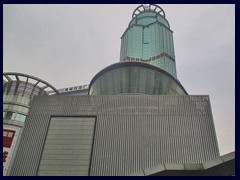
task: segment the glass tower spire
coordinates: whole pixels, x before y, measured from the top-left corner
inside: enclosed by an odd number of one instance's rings
[[[165,13],[162,8],[157,5],[150,4],[148,5],[140,5],[133,11],[132,18],[127,28],[121,38],[120,62],[116,63],[105,68],[97,74],[94,77],[90,83],[89,87],[89,95],[105,95],[126,94],[124,93],[133,94],[167,95],[187,95],[186,91],[177,78],[175,59],[173,40],[173,33],[168,22],[165,17]]]
[[[134,11],[132,15],[132,19],[130,22],[128,27],[123,34],[121,38],[121,42],[120,61],[138,61],[147,63],[157,67],[169,73],[177,79],[174,48],[173,37],[173,32],[170,28],[170,25],[165,17],[165,13],[162,8],[157,5],[149,4],[151,5],[141,5],[137,7]]]

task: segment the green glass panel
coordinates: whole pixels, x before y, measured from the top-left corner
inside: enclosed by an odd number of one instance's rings
[[[98,78],[93,83],[90,88],[91,95],[106,95],[124,93],[132,93],[155,94],[163,95],[172,94],[186,94],[184,90],[169,76],[158,71],[142,67],[135,67],[132,66],[128,67],[121,67],[113,69],[103,74]],[[170,60],[167,61],[166,59],[166,63],[170,62]]]
[[[142,13],[137,16],[139,18],[149,16],[155,16],[157,14],[153,12],[144,12]]]
[[[168,23],[166,19],[165,18],[161,16],[157,16],[158,23],[159,22],[163,24],[169,28],[170,28]]]

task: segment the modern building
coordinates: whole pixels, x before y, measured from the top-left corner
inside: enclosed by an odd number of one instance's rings
[[[55,176],[116,176],[139,175],[145,176],[164,175],[235,175],[235,153],[220,157],[210,102],[209,95],[189,95],[177,78],[174,50],[172,31],[162,8],[157,5],[141,5],[134,10],[131,21],[121,38],[120,62],[116,63],[105,68],[95,75],[86,89],[88,94],[81,94],[78,86],[63,89],[59,95],[47,96],[36,96],[31,103],[31,107],[26,119],[22,136],[14,162],[9,175],[16,176],[44,176],[48,175]]]
[[[22,132],[26,118],[27,117],[31,102],[34,97],[38,95],[47,95],[58,94],[58,92],[53,86],[46,82],[36,77],[31,76],[26,74],[18,73],[12,73],[3,73],[3,175],[7,175],[10,170],[12,166],[12,163],[16,154],[21,137]],[[47,93],[50,89],[53,93]]]
[[[165,13],[162,8],[157,5],[150,5],[147,6],[141,5],[135,9],[132,15],[132,19],[121,38],[120,63],[117,63],[104,69],[96,75],[90,83],[89,94],[92,95],[106,95],[124,93],[139,93],[157,95],[187,95],[186,91],[177,78],[175,59],[173,37],[173,32],[170,28],[170,26],[165,16]]]

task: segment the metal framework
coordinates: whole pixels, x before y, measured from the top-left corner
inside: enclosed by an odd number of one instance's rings
[[[163,9],[159,6],[154,4],[150,4],[148,5],[141,5],[137,7],[134,11],[132,15],[132,18],[136,17],[137,15],[141,13],[146,11],[155,12],[161,15],[165,18],[165,13]]]
[[[7,81],[3,80],[8,84],[7,94],[9,93],[11,86],[12,82],[16,81],[15,82],[17,83],[15,88],[14,91],[15,94],[18,88],[18,85],[21,83],[25,83],[25,88],[24,86],[23,94],[24,94],[26,90],[27,84],[32,84],[33,86],[32,92],[31,92],[30,96],[33,96],[33,93],[37,86],[40,90],[39,94],[43,93],[47,95],[55,94],[59,94],[58,90],[53,86],[47,82],[43,80],[33,76],[21,73],[11,72],[5,72],[4,74],[3,72],[3,77],[5,77]],[[26,81],[24,81],[19,78],[24,77],[26,78]],[[52,88],[51,89],[50,91],[46,91],[44,90],[48,88]],[[41,86],[38,84],[40,83],[44,84]],[[34,82],[35,83],[29,82],[29,81],[29,80]],[[16,80],[12,78],[15,77],[16,79]]]

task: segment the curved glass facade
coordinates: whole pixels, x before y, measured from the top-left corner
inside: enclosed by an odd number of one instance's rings
[[[106,68],[100,72],[95,76],[90,84],[89,95],[111,95],[125,93],[138,93],[154,95],[186,95],[187,93],[180,83],[173,77],[169,74],[162,70],[150,65],[144,63],[130,62],[124,62],[122,63],[118,63],[110,66]]]
[[[30,103],[35,95],[45,95],[58,94],[58,91],[53,86],[46,82],[36,77],[21,73],[15,73],[9,72],[7,73],[3,73],[3,128],[4,132],[3,137],[4,138],[3,143],[3,148],[6,155],[5,159],[3,162],[3,175],[9,175],[12,167],[14,163],[15,154],[16,154],[21,137],[24,126],[25,121],[27,118],[28,112],[30,107]],[[9,139],[11,136],[11,144]]]

